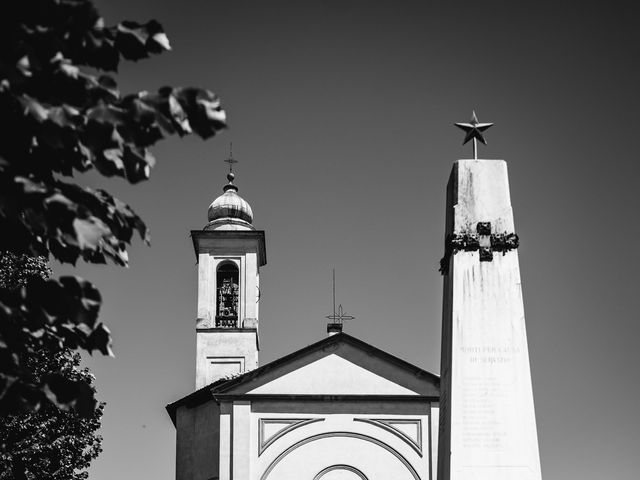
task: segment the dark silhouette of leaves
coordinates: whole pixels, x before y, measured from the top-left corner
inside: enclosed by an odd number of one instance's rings
[[[86,369],[80,369],[80,356],[67,350],[54,351],[33,346],[25,362],[30,373],[45,384],[51,399],[36,412],[27,411],[0,416],[0,480],[22,479],[80,480],[88,478],[86,470],[91,462],[101,451],[102,438],[97,433],[105,404],[78,404],[78,400],[93,398],[95,393],[93,375]]]
[[[101,300],[100,293],[90,282],[74,277],[64,277],[59,280],[47,280],[51,272],[42,256],[37,258],[5,252],[0,256],[0,357],[3,367],[0,373],[0,413],[4,415],[28,412],[52,403],[55,408],[67,411],[73,410],[80,416],[91,416],[97,405],[91,385],[82,378],[71,378],[62,371],[51,368],[37,371],[38,364],[33,360],[43,356],[37,352],[48,352],[52,355],[80,347],[90,351],[97,350],[110,355],[110,338],[105,326],[97,322]]]
[[[147,243],[150,235],[142,219],[126,204],[104,191],[75,184],[69,177],[93,169],[105,177],[117,176],[133,184],[148,179],[156,161],[149,148],[167,136],[195,134],[206,140],[225,128],[226,116],[216,95],[203,88],[164,87],[154,93],[144,92],[122,95],[113,74],[123,60],[140,60],[171,49],[161,25],[155,19],[145,23],[126,21],[107,27],[90,0],[22,0],[4,8],[0,17],[0,130],[5,133],[0,140],[0,250],[30,257],[54,258],[64,263],[89,262],[128,265],[127,249],[135,232]],[[54,280],[34,279],[16,289],[0,288],[0,413],[41,408],[50,403],[61,409],[89,412],[96,401],[87,389],[54,375],[34,379],[24,364],[30,348],[79,349],[111,354],[109,329],[97,320],[101,299],[92,284],[72,276]]]

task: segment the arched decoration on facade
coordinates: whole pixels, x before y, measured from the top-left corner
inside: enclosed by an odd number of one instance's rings
[[[353,473],[363,480],[369,480],[364,473],[358,469],[349,465],[341,464],[337,465],[333,465],[326,468],[321,471],[315,476],[313,480],[321,480],[327,474],[333,471],[338,470],[348,471]]]
[[[354,422],[361,422],[370,424],[384,429],[396,436],[413,448],[420,457],[423,457],[422,448],[422,423],[420,419],[384,419],[372,418],[368,419],[362,418],[354,418]],[[416,425],[416,436],[413,438],[398,428],[396,427],[403,424],[406,425]]]
[[[324,418],[300,418],[296,419],[286,418],[271,418],[273,419],[260,418],[258,425],[258,432],[259,446],[258,457],[272,444],[277,440],[286,434],[298,428],[308,425],[312,423],[321,422],[325,420]],[[277,424],[284,425],[278,431],[267,438],[265,431],[265,425],[269,424]]]
[[[362,440],[372,443],[388,451],[400,461],[407,469],[415,480],[421,480],[416,470],[406,458],[399,452],[387,444],[373,437],[355,432],[335,431],[337,432],[328,432],[315,435],[304,439],[292,445],[276,457],[261,475],[260,480],[266,480],[275,467],[288,455],[293,451],[302,446],[311,442],[327,438],[342,437],[356,438]]]
[[[239,269],[236,263],[229,261],[224,261],[219,264],[216,271],[216,285],[217,289],[216,296],[216,328],[237,328],[239,315],[239,294],[240,290],[239,285]]]

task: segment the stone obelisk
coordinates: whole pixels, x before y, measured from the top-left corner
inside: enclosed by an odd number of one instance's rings
[[[541,474],[517,248],[518,238],[515,233],[510,197],[506,161],[479,159],[455,161],[447,188],[445,255],[441,263],[444,281],[441,381],[441,403],[438,466],[438,480],[541,480]],[[474,139],[474,157],[476,157],[476,138],[485,144],[482,132],[492,124],[479,124],[474,115],[470,124],[456,124],[467,132],[467,140]]]

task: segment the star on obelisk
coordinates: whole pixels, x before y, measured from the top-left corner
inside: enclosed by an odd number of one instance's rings
[[[465,131],[466,135],[464,140],[463,145],[473,139],[473,149],[474,159],[477,159],[477,140],[480,140],[485,146],[487,143],[482,133],[495,124],[491,123],[479,123],[475,113],[475,111],[473,111],[471,119],[469,123],[455,123],[454,125]]]

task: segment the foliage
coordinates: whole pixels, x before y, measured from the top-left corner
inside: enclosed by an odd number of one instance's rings
[[[19,478],[30,479],[80,480],[87,477],[86,469],[91,461],[100,453],[102,439],[97,433],[105,404],[98,405],[84,417],[73,411],[63,411],[53,404],[47,404],[36,412],[0,416],[0,480]],[[29,348],[25,349],[22,360],[34,383],[38,383],[43,377],[55,374],[72,383],[87,385],[94,391],[93,378],[88,369],[80,369],[80,355],[69,350],[48,350],[26,338]],[[43,257],[32,257],[4,252],[0,256],[0,288],[14,291],[22,288],[35,279],[46,280],[53,274]]]
[[[36,412],[8,415],[0,418],[0,480],[18,479],[80,480],[88,477],[87,469],[91,461],[98,456],[101,451],[102,438],[97,433],[105,404],[100,404],[87,416],[82,416],[72,411],[62,411],[52,404],[48,404]],[[31,350],[27,365],[36,376],[43,376],[55,372],[72,381],[90,385],[93,389],[93,376],[88,369],[79,369],[80,355],[66,350],[54,354],[43,349]]]
[[[0,289],[16,290],[26,285],[29,279],[36,278],[48,279],[52,274],[52,270],[47,266],[45,257],[31,257],[27,255],[17,255],[10,252],[2,252],[0,255]]]
[[[144,24],[126,21],[107,28],[90,0],[23,0],[4,7],[0,16],[0,128],[4,133],[0,142],[0,251],[44,257],[75,264],[79,258],[92,263],[111,261],[124,267],[128,264],[127,247],[135,233],[148,242],[148,228],[129,206],[102,190],[96,190],[64,180],[76,173],[93,169],[105,176],[119,176],[132,183],[147,179],[155,160],[148,149],[159,140],[173,134],[183,135],[194,133],[203,138],[211,137],[225,126],[225,114],[216,95],[203,89],[163,87],[155,93],[143,92],[122,96],[113,75],[121,60],[139,60],[169,49],[169,42],[159,23],[153,20]],[[90,415],[96,404],[92,390],[86,383],[69,381],[61,375],[49,374],[35,380],[24,363],[32,348],[97,350],[109,355],[111,338],[108,330],[98,319],[101,295],[90,282],[72,276],[55,279],[30,281],[18,291],[0,290],[0,413],[37,409],[48,402]]]

